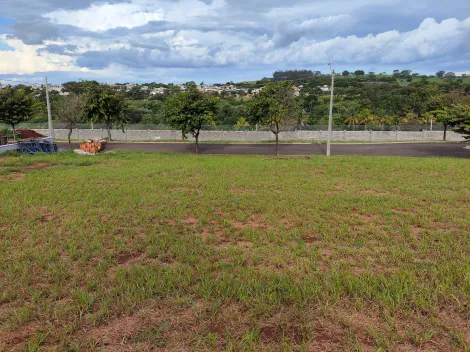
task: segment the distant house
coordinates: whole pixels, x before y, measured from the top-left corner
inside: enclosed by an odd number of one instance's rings
[[[150,95],[161,95],[165,94],[166,88],[160,87],[158,88],[153,89],[150,93]]]

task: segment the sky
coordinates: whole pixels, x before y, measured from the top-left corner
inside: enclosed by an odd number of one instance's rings
[[[117,0],[105,1],[83,0],[0,0],[0,79],[11,79],[36,82],[47,76],[50,82],[59,83],[71,80],[92,79],[102,82],[148,82],[181,83],[189,81],[212,83],[236,82],[271,77],[274,70],[307,69],[329,72],[328,61],[332,62],[336,71],[361,69],[367,71],[382,72],[409,69],[422,74],[433,74],[439,70],[470,74],[470,0],[464,0],[232,0]]]

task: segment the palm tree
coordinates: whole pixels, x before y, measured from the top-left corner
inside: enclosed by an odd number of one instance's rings
[[[353,132],[355,129],[355,127],[359,125],[361,121],[359,116],[355,115],[353,115],[348,117],[343,121],[348,124],[348,126],[353,128]]]

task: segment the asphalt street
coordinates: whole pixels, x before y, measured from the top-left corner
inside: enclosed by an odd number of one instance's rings
[[[447,157],[470,158],[470,149],[464,148],[469,144],[457,143],[386,143],[382,144],[333,144],[331,148],[332,155],[352,155],[375,156],[400,156],[423,157]],[[248,155],[252,154],[271,155],[275,155],[275,145],[262,143],[258,144],[230,144],[208,143],[200,143],[200,154],[215,154],[222,155],[226,154],[239,155]],[[105,150],[128,150],[149,152],[195,153],[195,144],[191,143],[130,143],[110,142]],[[326,148],[326,144],[280,144],[280,155],[316,155],[325,154]],[[63,142],[59,142],[59,147],[63,150],[68,148],[68,143]],[[73,148],[78,148],[78,143],[73,143]]]

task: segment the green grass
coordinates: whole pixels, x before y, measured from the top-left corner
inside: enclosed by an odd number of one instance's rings
[[[66,152],[49,156],[0,156],[0,351],[46,350],[69,351],[131,350],[140,351],[162,348],[173,351],[199,350],[260,351],[317,351],[469,350],[470,286],[470,165],[467,160],[446,158],[328,157],[200,156],[157,153],[115,152],[88,157]]]

